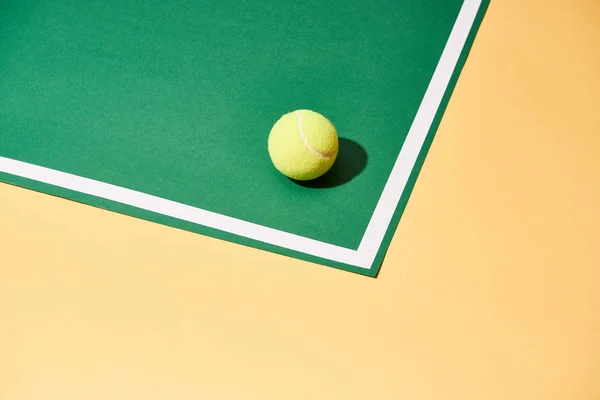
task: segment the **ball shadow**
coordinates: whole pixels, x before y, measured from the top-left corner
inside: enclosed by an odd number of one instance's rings
[[[339,138],[339,147],[337,159],[331,169],[324,175],[316,179],[308,181],[300,181],[292,180],[297,184],[304,187],[319,189],[336,187],[347,183],[359,175],[363,171],[367,164],[368,157],[364,148],[356,142],[349,139]]]

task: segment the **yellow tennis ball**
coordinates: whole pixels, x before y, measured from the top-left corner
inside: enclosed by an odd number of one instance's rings
[[[338,137],[335,127],[327,118],[320,114],[309,110],[296,110],[282,116],[272,127],[268,140],[268,150],[272,161],[277,170],[287,177],[297,180],[303,181],[315,179],[323,175],[334,165],[338,152]]]

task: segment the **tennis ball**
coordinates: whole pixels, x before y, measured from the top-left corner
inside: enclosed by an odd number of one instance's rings
[[[335,127],[327,118],[316,112],[308,110],[297,110],[284,115],[275,123],[270,132],[268,140],[268,149],[270,157],[276,169],[284,175],[295,180],[303,181],[315,179],[323,175],[334,165],[338,152],[338,137]]]

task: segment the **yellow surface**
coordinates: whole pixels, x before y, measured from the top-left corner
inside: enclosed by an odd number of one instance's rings
[[[596,0],[494,0],[378,279],[372,279],[203,237],[0,184],[0,400],[185,399],[323,399],[498,400],[600,399],[600,52],[600,3]]]

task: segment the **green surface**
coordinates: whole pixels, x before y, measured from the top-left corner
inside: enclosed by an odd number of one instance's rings
[[[70,1],[0,0],[0,155],[102,181],[347,248],[357,248],[428,85],[463,1],[459,0],[331,1],[157,1],[140,0]],[[332,120],[342,140],[339,163],[324,181],[302,186],[280,175],[270,163],[266,145],[270,128],[282,114],[298,108],[314,109]],[[178,227],[253,245],[250,241],[122,206],[2,174],[2,180]]]

